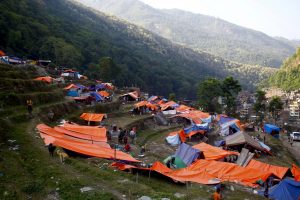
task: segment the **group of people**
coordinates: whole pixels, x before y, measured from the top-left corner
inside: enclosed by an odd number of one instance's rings
[[[130,131],[125,128],[126,129],[120,128],[122,127],[118,128],[117,127],[116,125],[113,125],[111,130],[107,131],[107,136],[108,140],[113,141],[119,144],[120,145],[124,145],[124,150],[128,152],[129,150],[130,152],[131,148],[130,144],[135,144],[136,138],[136,129],[134,126]]]

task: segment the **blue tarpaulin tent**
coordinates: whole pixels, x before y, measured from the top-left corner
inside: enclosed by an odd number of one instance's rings
[[[228,122],[235,120],[237,119],[233,118],[221,116],[219,121],[218,124],[221,125]]]
[[[178,157],[188,166],[192,163],[200,156],[200,152],[199,150],[192,147],[191,146],[184,143],[181,143],[174,156],[177,157]]]
[[[298,200],[300,197],[300,182],[288,179],[283,179],[279,184],[274,186],[269,189],[269,198],[276,200]]]
[[[77,91],[73,90],[69,90],[67,93],[67,96],[76,97],[80,96],[79,95]]]
[[[275,137],[278,138],[279,136],[280,128],[274,125],[270,124],[264,124],[264,131],[269,134],[270,134]]]
[[[96,92],[92,92],[89,94],[93,97],[95,97],[95,99],[97,102],[101,101],[105,100],[104,99],[101,95]]]
[[[197,124],[199,125],[194,124],[189,127],[185,128],[184,127],[184,132],[187,134],[193,131],[207,130],[208,132],[209,126],[208,128],[208,123],[203,123],[205,124]]]

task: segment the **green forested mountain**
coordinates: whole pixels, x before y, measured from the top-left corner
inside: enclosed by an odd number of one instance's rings
[[[173,43],[137,26],[99,12],[94,12],[70,1],[62,0],[11,0],[9,1],[0,1],[0,49],[11,55],[36,59],[50,59],[58,65],[73,67],[77,67],[89,75],[101,72],[101,70],[97,71],[99,64],[109,61],[101,58],[106,57],[111,57],[113,61],[112,67],[117,67],[119,71],[117,76],[108,77],[120,86],[127,86],[136,85],[149,92],[167,95],[171,92],[175,92],[180,96],[195,96],[197,83],[206,76],[218,77],[222,78],[229,75],[233,75],[240,81],[242,85],[250,88],[261,80],[269,76],[275,70],[268,68],[262,68],[230,62],[203,52],[197,52]]]
[[[272,76],[271,77],[268,82],[270,86],[275,86],[283,89],[289,91],[293,90],[300,89],[300,48],[298,48],[297,52],[292,56],[286,60],[280,69]]]
[[[250,64],[257,64],[265,66],[280,67],[282,61],[292,54],[295,50],[295,46],[288,41],[277,40],[261,32],[242,27],[214,17],[173,9],[169,10],[162,10],[153,8],[138,0],[77,0],[84,4],[104,12],[112,14],[141,26],[177,43],[186,45],[194,49],[208,52],[222,57],[229,60]]]

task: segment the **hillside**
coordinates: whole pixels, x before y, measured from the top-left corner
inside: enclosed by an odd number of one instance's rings
[[[298,48],[297,52],[292,56],[286,60],[280,69],[274,75],[269,78],[268,84],[271,86],[275,86],[277,87],[288,91],[300,89],[300,75],[299,77],[300,71],[300,48]]]
[[[119,87],[137,85],[147,92],[166,95],[173,91],[183,97],[195,97],[195,88],[201,79],[208,76],[224,77],[230,75],[235,75],[245,87],[251,88],[263,79],[269,76],[272,69],[254,67],[255,73],[250,70],[244,72],[243,68],[253,69],[253,66],[230,62],[207,53],[195,51],[173,43],[146,30],[134,25],[99,12],[94,12],[68,1],[58,0],[49,1],[41,0],[14,0],[10,1],[0,1],[1,12],[0,17],[0,48],[10,55],[14,55],[26,58],[39,59],[50,59],[56,64],[61,66],[76,67],[89,74],[101,57],[110,56],[121,70],[121,74],[112,78]],[[251,84],[243,79],[245,77],[251,80]]]
[[[182,11],[174,9],[168,10],[162,10],[153,8],[138,0],[76,0],[82,3],[104,12],[112,14],[141,26],[177,43],[186,45],[194,49],[208,52],[222,57],[229,60],[250,64],[257,64],[265,66],[279,67],[284,59],[292,54],[295,50],[295,46],[289,42],[275,39],[261,32],[242,27],[214,17]]]

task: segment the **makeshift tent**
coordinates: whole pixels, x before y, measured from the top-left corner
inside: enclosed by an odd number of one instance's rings
[[[232,118],[222,115],[219,116],[218,124],[221,125],[225,123],[237,120],[236,118]]]
[[[270,134],[275,137],[278,138],[279,136],[280,128],[274,125],[270,124],[264,124],[264,131],[269,134]]]
[[[258,150],[264,151],[264,148],[259,144],[260,143],[251,137],[251,136],[244,132],[241,131],[239,132],[229,136],[225,137],[226,146],[236,146],[244,144],[246,144]]]
[[[188,106],[184,105],[180,105],[179,107],[175,108],[176,111],[182,113],[189,112],[187,111],[193,110],[194,110],[194,109]]]
[[[193,146],[193,148],[197,149],[202,152],[203,152],[205,160],[218,160],[231,155],[239,155],[239,153],[237,152],[223,150],[223,149],[216,147],[210,145],[202,142],[203,143],[198,144]]]
[[[293,175],[295,180],[298,181],[300,181],[300,168],[298,167],[294,164],[293,163],[291,171]]]
[[[68,86],[63,89],[65,90],[76,89],[80,88],[78,86],[74,84],[72,84],[68,85]]]
[[[46,76],[42,77],[38,77],[33,80],[35,80],[42,81],[46,83],[51,83],[53,79],[53,78],[49,76]]]
[[[200,152],[199,150],[192,147],[191,146],[184,143],[181,143],[175,154],[175,157],[178,157],[188,166],[198,158],[199,158],[200,154]]]
[[[220,134],[221,136],[225,136],[230,135],[242,130],[240,125],[240,121],[236,119],[234,119],[234,120],[222,123],[223,124],[220,124],[221,129]]]
[[[101,95],[96,92],[91,92],[90,95],[95,98],[95,99],[97,102],[101,101],[105,100],[104,99]]]
[[[245,167],[248,168],[255,169],[266,172],[270,172],[279,178],[282,179],[285,175],[289,169],[290,168],[284,167],[283,167],[272,165],[265,163],[252,159],[248,165]]]
[[[214,184],[212,185],[220,183],[220,180],[215,178],[214,176],[204,171],[205,172],[195,172],[187,170],[186,169],[188,168],[183,168],[178,170],[174,170],[170,169],[161,163],[160,162],[156,162],[149,168],[139,168],[131,165],[127,165],[122,163],[113,163],[112,166],[114,166],[121,170],[135,169],[142,170],[147,170],[151,172],[153,171],[161,174],[172,179],[173,180],[181,182],[192,182],[209,185]]]
[[[175,109],[176,107],[180,107],[179,106],[176,102],[172,101],[170,101],[166,103],[160,105],[162,111],[168,110],[171,109]]]
[[[133,91],[135,92],[131,92],[126,94],[121,95],[120,98],[124,98],[128,101],[136,101],[139,97],[139,93],[137,91]]]
[[[181,117],[185,118],[189,120],[191,120],[192,123],[197,124],[202,124],[202,119],[206,119],[210,117],[210,115],[211,114],[200,111],[192,110],[194,111],[189,111],[189,112],[176,115],[173,117]]]
[[[278,183],[280,184],[274,186],[269,189],[269,197],[270,199],[279,200],[299,200],[300,196],[300,182],[297,182],[293,180],[285,179]]]
[[[69,90],[66,95],[70,97],[79,97],[79,93],[75,90]]]
[[[97,157],[102,158],[113,159],[131,162],[140,162],[131,156],[121,151],[115,150],[107,146],[95,144],[89,144],[82,142],[70,140],[70,139],[63,136],[59,136],[59,133],[53,129],[44,125],[38,125],[37,128],[40,133],[40,134],[46,145],[49,145],[51,142],[54,146],[58,146],[69,150],[78,153],[89,156]]]
[[[79,133],[86,134],[93,136],[101,137],[106,138],[106,128],[102,127],[87,126],[83,126],[79,125],[65,123],[61,126],[67,130]]]
[[[184,168],[187,166],[182,159],[176,156],[170,156],[168,157],[163,161],[165,165],[166,164],[169,162],[170,162],[171,167],[175,169],[179,169]]]
[[[137,103],[134,105],[135,108],[146,107],[150,109],[151,110],[157,110],[158,109],[156,105],[151,104],[150,102],[145,101],[141,101]]]
[[[102,96],[105,97],[109,97],[111,95],[106,91],[101,91],[97,92]]]
[[[173,132],[169,134],[166,138],[167,143],[173,146],[179,145],[181,142],[178,132],[178,131],[174,132]]]
[[[5,55],[4,51],[0,50],[0,57],[5,56]]]
[[[200,159],[195,162],[188,167],[177,170],[172,170],[168,168],[161,163],[157,162],[150,168],[138,168],[134,166],[119,164],[118,169],[137,169],[155,171],[173,179],[174,180],[184,182],[193,182],[203,184],[216,184],[222,181],[228,181],[252,187],[257,187],[257,181],[261,180],[265,181],[272,173],[261,172],[261,171],[254,169],[248,169],[244,168],[232,163],[220,162],[215,161],[211,161]]]
[[[105,114],[88,113],[87,113],[82,113],[80,117],[81,118],[85,120],[86,121],[100,122],[104,119],[102,118],[105,118]]]

